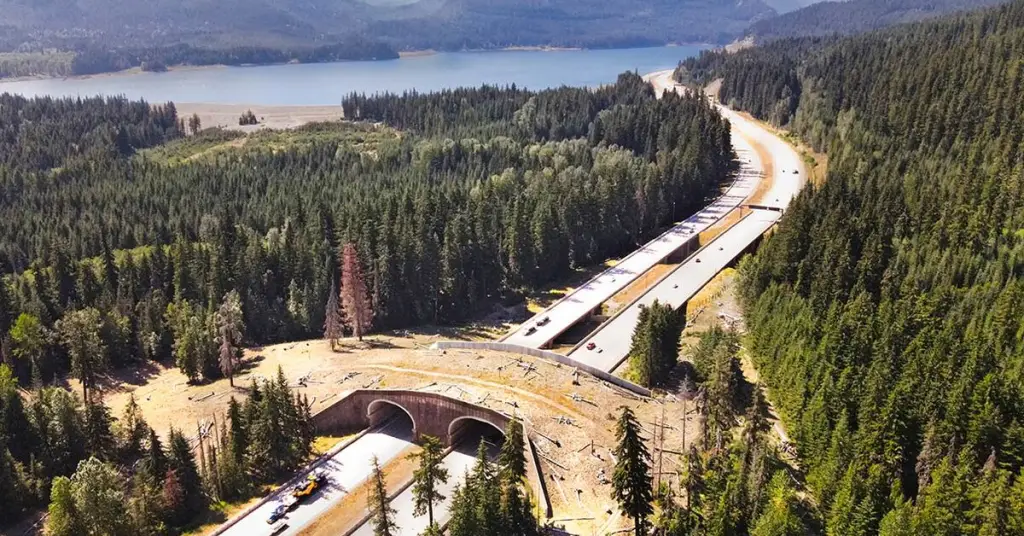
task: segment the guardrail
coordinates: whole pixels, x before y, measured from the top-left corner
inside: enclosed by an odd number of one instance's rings
[[[557,353],[509,343],[495,342],[453,341],[439,341],[433,343],[432,347],[439,350],[448,349],[465,349],[488,350],[522,354],[549,360],[581,370],[599,379],[615,385],[636,394],[646,397],[652,397],[650,390],[591,366]]]

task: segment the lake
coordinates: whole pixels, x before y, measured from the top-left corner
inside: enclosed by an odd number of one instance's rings
[[[157,102],[163,101],[266,105],[330,105],[339,103],[343,96],[351,92],[399,92],[407,90],[429,91],[453,87],[487,84],[513,84],[532,89],[542,89],[564,85],[590,87],[612,82],[623,71],[636,71],[642,74],[675,67],[680,60],[698,54],[702,46],[668,46],[650,48],[554,51],[501,51],[441,53],[383,61],[185,69],[161,73],[117,74],[78,78],[35,80],[0,83],[0,91],[32,96],[42,95],[65,96],[122,95]]]

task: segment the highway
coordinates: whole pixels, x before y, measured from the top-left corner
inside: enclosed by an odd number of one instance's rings
[[[449,479],[447,483],[439,486],[440,492],[445,496],[445,500],[434,505],[434,513],[435,521],[439,526],[448,521],[453,491],[456,485],[462,482],[467,471],[471,470],[475,463],[478,441],[464,441],[444,458],[442,465],[448,470]],[[396,510],[395,520],[397,527],[397,531],[393,532],[393,536],[418,536],[426,530],[428,523],[427,515],[419,516],[413,516],[414,505],[412,487],[411,485],[392,500],[391,507]],[[372,524],[368,522],[358,528],[351,536],[374,536]],[[497,456],[497,447],[489,448],[489,454],[492,459]]]
[[[344,497],[348,489],[354,489],[371,476],[373,455],[377,456],[382,466],[413,445],[410,421],[398,418],[393,420],[383,428],[366,434],[316,468],[328,474],[328,485],[285,516],[284,521],[288,526],[280,535],[297,535],[301,529],[323,514]],[[270,535],[272,526],[266,522],[272,512],[291,491],[290,487],[283,487],[272,495],[271,499],[260,506],[223,532],[223,536],[247,536]]]
[[[628,353],[633,331],[638,319],[641,307],[650,305],[656,299],[661,303],[668,303],[678,308],[692,297],[780,218],[782,213],[772,210],[753,210],[752,212],[685,261],[647,291],[643,295],[603,324],[586,338],[569,354],[570,358],[610,373],[624,361]],[[755,122],[727,108],[719,106],[720,112],[731,121],[734,147],[744,165],[753,168],[744,172],[751,173],[764,168],[760,159],[755,153],[749,160],[743,156],[753,152],[753,142],[771,154],[773,182],[769,190],[756,200],[758,204],[785,210],[806,182],[807,173],[802,158],[791,146]],[[659,91],[676,87],[669,71],[652,74],[649,78]],[[586,348],[591,342],[595,345],[593,351]]]
[[[740,162],[740,169],[733,183],[723,195],[706,207],[624,258],[614,266],[599,274],[558,301],[547,309],[511,331],[501,342],[536,348],[542,348],[599,306],[678,249],[696,235],[706,230],[739,205],[756,190],[763,176],[759,159],[751,144],[742,136],[738,135],[734,126],[733,133],[734,149]],[[539,325],[538,321],[545,317],[550,319],[545,325]],[[537,328],[533,334],[527,334],[530,326]]]
[[[632,334],[642,308],[651,305],[656,299],[661,303],[667,303],[677,308],[681,306],[709,282],[781,217],[781,213],[773,210],[755,210],[688,259],[635,301],[603,324],[568,354],[570,358],[608,372],[614,370],[627,356],[631,343]],[[586,349],[590,343],[596,344],[593,350]]]

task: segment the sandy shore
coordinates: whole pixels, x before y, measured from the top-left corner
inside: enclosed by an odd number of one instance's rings
[[[263,128],[285,129],[297,127],[310,122],[340,120],[343,116],[343,111],[340,105],[330,106],[281,106],[203,103],[175,103],[180,118],[187,118],[194,114],[198,114],[204,128],[219,126],[230,129],[250,132]],[[252,111],[260,121],[260,125],[248,126],[239,126],[238,121],[240,116],[248,110]]]

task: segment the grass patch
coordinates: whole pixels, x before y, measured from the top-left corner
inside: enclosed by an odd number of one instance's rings
[[[308,147],[321,142],[335,142],[348,145],[357,150],[366,151],[373,151],[382,143],[396,140],[398,136],[397,131],[368,124],[333,121],[310,123],[294,129],[282,130],[264,129],[251,134],[244,144],[244,149],[269,149],[274,151]]]
[[[249,499],[233,502],[218,501],[209,505],[209,507],[201,514],[182,532],[182,536],[200,536],[211,533],[222,524],[246,508],[262,499],[261,495]]]
[[[156,147],[140,151],[140,155],[150,161],[173,166],[183,164],[202,156],[216,153],[215,149],[223,146],[226,150],[228,144],[245,136],[240,132],[217,128],[210,128],[202,131],[194,136],[184,137]]]
[[[317,436],[313,443],[312,450],[315,455],[326,453],[342,442],[354,436],[350,434],[351,435],[339,436]]]

